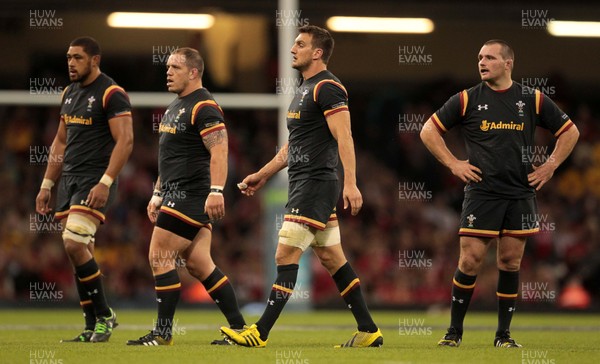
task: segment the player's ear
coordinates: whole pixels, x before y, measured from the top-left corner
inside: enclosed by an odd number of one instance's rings
[[[313,58],[314,60],[318,60],[318,59],[322,58],[323,52],[324,51],[320,48],[316,48],[313,52]]]
[[[95,55],[91,57],[92,62],[92,66],[94,66],[98,67],[100,63],[101,57],[101,55]]]

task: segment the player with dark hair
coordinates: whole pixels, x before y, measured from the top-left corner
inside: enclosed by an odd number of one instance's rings
[[[116,178],[129,157],[133,146],[133,133],[130,101],[126,92],[109,77],[100,71],[100,47],[97,41],[90,37],[81,37],[72,41],[67,53],[69,77],[72,82],[62,93],[59,127],[50,150],[49,161],[40,190],[36,199],[36,211],[41,214],[50,213],[49,203],[52,188],[62,173],[58,187],[55,217],[60,220],[63,227],[63,240],[65,249],[74,268],[77,288],[85,319],[85,330],[74,339],[62,341],[88,342],[104,342],[109,340],[113,328],[117,326],[116,315],[106,302],[101,273],[94,257],[94,235],[99,225],[105,222],[105,212],[115,196],[117,187]]]
[[[463,323],[475,286],[476,278],[492,240],[497,240],[497,265],[499,272],[497,288],[498,308],[498,323],[494,345],[498,347],[521,347],[510,336],[510,326],[518,295],[520,265],[527,237],[539,232],[535,191],[541,189],[574,148],[579,135],[577,128],[567,115],[556,106],[554,102],[542,93],[513,81],[511,75],[514,63],[514,52],[504,40],[491,40],[484,44],[478,55],[478,69],[482,82],[451,97],[426,123],[421,132],[421,139],[434,156],[456,176],[466,183],[459,233],[460,237],[460,255],[457,269],[453,278],[450,327],[439,345],[458,347],[462,341]],[[533,145],[536,125],[550,130],[557,139],[555,147],[545,163],[535,167],[527,156]],[[458,160],[447,148],[442,136],[448,129],[461,124],[466,142],[468,160]]]
[[[222,219],[225,214],[223,191],[227,176],[228,141],[223,112],[208,90],[202,86],[203,61],[198,51],[191,48],[179,48],[170,55],[167,62],[167,89],[178,96],[168,107],[161,121],[159,129],[159,180],[156,184],[154,194],[147,207],[148,217],[155,225],[150,244],[149,258],[154,277],[158,308],[158,317],[154,328],[146,335],[136,340],[129,340],[126,344],[150,346],[173,344],[173,320],[180,293],[181,284],[176,268],[179,262],[184,263],[190,274],[199,280],[226,317],[232,329],[242,329],[246,322],[239,310],[235,293],[228,279],[213,262],[210,252],[212,231],[211,222]],[[230,345],[228,340],[214,340],[213,344]]]
[[[373,321],[363,298],[358,277],[347,261],[341,246],[340,232],[335,209],[339,196],[339,187],[337,174],[338,154],[344,169],[344,181],[343,192],[344,208],[350,207],[352,215],[357,215],[362,206],[362,196],[356,185],[354,143],[352,138],[347,91],[336,76],[327,70],[327,63],[335,42],[327,30],[311,25],[299,28],[299,33],[291,50],[293,57],[292,67],[300,71],[303,77],[302,92],[296,95],[290,105],[287,117],[289,140],[273,159],[257,172],[246,177],[240,185],[243,194],[251,196],[266,183],[269,178],[284,168],[288,166],[289,184],[287,211],[282,228],[279,232],[279,241],[276,252],[277,275],[268,299],[268,303],[262,316],[257,322],[241,332],[225,327],[220,328],[223,334],[240,345],[250,347],[265,347],[269,333],[294,290],[301,256],[307,248],[311,247],[335,282],[341,295],[356,319],[358,330],[349,341],[336,347],[368,347],[383,345],[382,333]]]

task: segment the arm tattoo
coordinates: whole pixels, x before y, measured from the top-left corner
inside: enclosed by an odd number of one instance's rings
[[[211,133],[202,138],[205,146],[209,151],[216,145],[223,143],[228,143],[227,131],[224,128],[223,130],[219,130]]]

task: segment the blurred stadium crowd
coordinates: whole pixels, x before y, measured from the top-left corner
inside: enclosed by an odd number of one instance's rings
[[[353,86],[349,86],[359,185],[365,201],[361,213],[353,218],[338,205],[344,249],[360,277],[370,307],[449,307],[451,280],[458,257],[458,221],[463,194],[461,182],[435,161],[419,140],[418,128],[450,96],[462,88],[455,82],[446,80],[428,85],[428,91],[415,91],[409,97],[391,88],[368,95],[353,94]],[[582,135],[573,154],[538,195],[539,214],[542,220],[542,232],[529,240],[521,271],[521,280],[529,290],[536,288],[542,294],[520,303],[521,310],[562,307],[598,309],[600,302],[600,133],[598,113],[587,104],[558,95],[553,97],[575,122]],[[45,168],[45,156],[56,131],[59,107],[30,107],[0,106],[1,134],[0,210],[4,217],[0,221],[0,306],[31,304],[30,289],[32,282],[51,282],[65,295],[61,301],[78,302],[72,272],[63,249],[57,222],[35,214],[34,202]],[[118,306],[154,306],[154,285],[147,258],[152,227],[146,216],[146,208],[157,173],[157,123],[164,108],[134,109],[135,145],[131,159],[119,178],[119,196],[96,236],[97,252],[110,302]],[[213,230],[213,257],[232,282],[242,303],[261,301],[266,297],[263,250],[267,235],[262,224],[264,207],[261,198],[245,198],[235,190],[235,183],[256,170],[275,155],[277,144],[277,112],[264,110],[228,110],[224,108],[230,143],[229,174],[226,190],[227,215]],[[325,270],[312,259],[313,287],[309,297],[316,306],[344,307],[335,286]],[[481,308],[495,308],[496,276],[495,247],[491,247],[485,268],[479,276],[473,306]],[[200,284],[191,279],[182,269],[183,301],[190,303],[209,302],[209,298]],[[465,154],[460,131],[452,130],[447,137],[449,148],[464,158]],[[538,144],[551,146],[554,139],[546,130],[538,130]],[[400,193],[408,185],[426,198],[407,198]]]

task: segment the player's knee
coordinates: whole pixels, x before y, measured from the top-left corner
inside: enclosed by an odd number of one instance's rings
[[[498,255],[497,264],[499,269],[506,271],[517,271],[520,269],[521,259],[520,257],[513,254],[507,254],[499,256]]]
[[[340,257],[336,254],[325,249],[324,249],[318,254],[320,261],[321,265],[329,272],[333,274],[343,265],[346,261],[344,257]]]
[[[275,255],[275,261],[276,265],[284,265],[291,264],[293,263],[289,263],[290,259],[290,255],[289,254],[278,249]]]
[[[86,245],[78,242],[73,241],[69,239],[64,239],[63,243],[66,252],[69,257],[75,257],[86,253],[84,252],[88,250]]]
[[[93,241],[97,227],[95,223],[83,215],[77,214],[70,214],[64,226],[62,237],[65,243],[65,248],[69,249],[67,245],[71,246],[73,244],[67,243],[70,241],[82,244],[84,247]],[[74,249],[78,249],[78,247],[74,247]]]
[[[459,269],[464,273],[470,275],[476,275],[478,272],[483,260],[483,258],[476,255],[470,254],[462,254],[459,261]]]
[[[190,275],[202,281],[206,279],[214,270],[216,266],[210,258],[205,261],[188,260],[182,259],[180,260],[181,264],[184,264]]]

